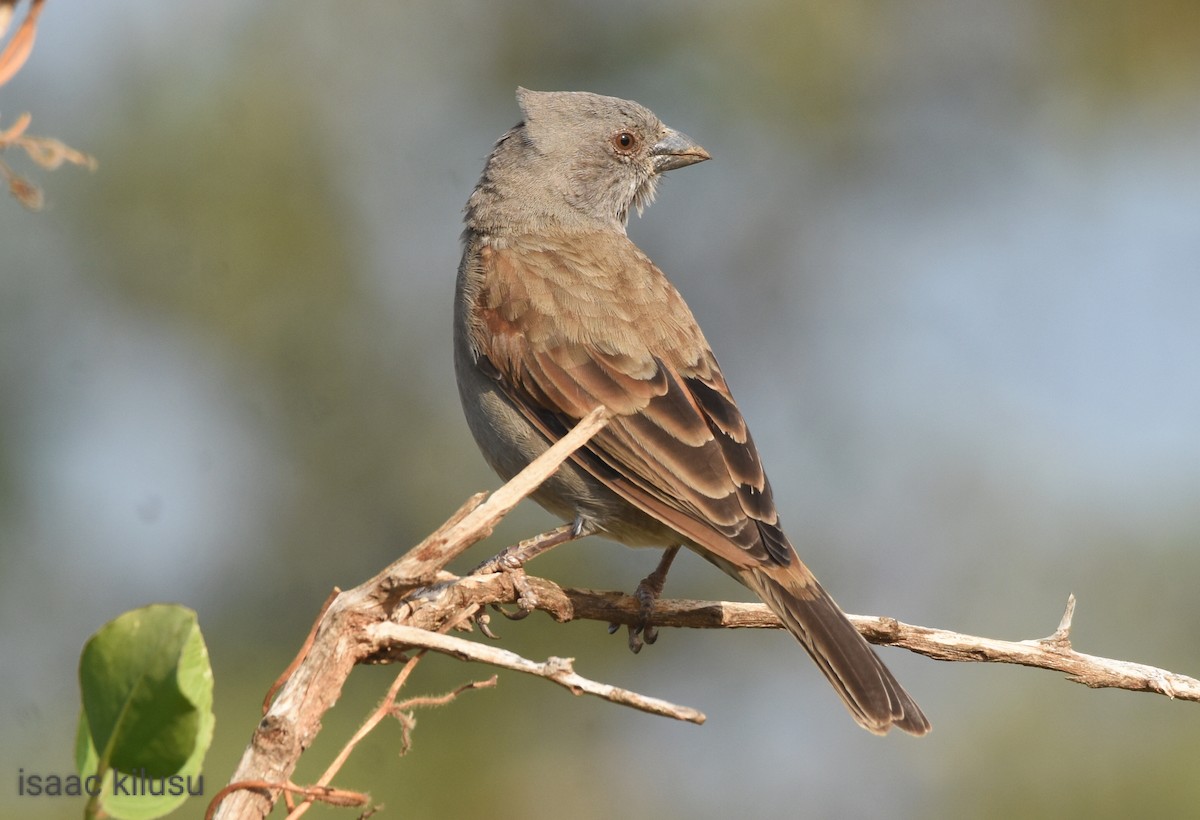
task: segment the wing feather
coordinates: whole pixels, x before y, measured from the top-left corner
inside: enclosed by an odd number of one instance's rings
[[[580,259],[548,252],[517,254],[492,249],[482,261],[491,267],[492,291],[476,301],[473,326],[490,337],[474,349],[496,353],[482,364],[519,411],[547,438],[554,441],[595,406],[604,405],[614,412],[614,419],[573,460],[619,496],[736,567],[752,567],[763,561],[786,567],[794,555],[779,525],[774,501],[753,440],[713,356],[681,298],[655,268],[650,281],[664,288],[656,298],[668,304],[667,319],[651,330],[658,334],[655,352],[635,342],[648,336],[645,325],[636,333],[621,331],[647,319],[639,315],[597,315],[596,305],[611,302],[611,293],[622,285],[579,274]],[[562,331],[564,314],[576,322],[600,321],[579,334]],[[654,294],[640,292],[623,304],[652,306]],[[522,265],[546,266],[524,277]]]

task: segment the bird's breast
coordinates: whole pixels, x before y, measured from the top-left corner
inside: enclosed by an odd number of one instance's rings
[[[585,347],[641,364],[648,372],[656,358],[686,371],[702,365],[702,359],[712,355],[687,305],[661,271],[625,237],[588,234],[569,238],[522,237],[508,240],[500,247],[485,245],[478,250],[478,296],[474,302],[471,323],[482,347],[493,346],[498,338],[517,336],[535,349],[564,351],[569,359],[574,348]]]

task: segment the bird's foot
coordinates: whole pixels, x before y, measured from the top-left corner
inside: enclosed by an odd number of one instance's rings
[[[523,567],[518,563],[511,562],[501,553],[478,567],[471,574],[503,573],[511,580],[515,594],[516,611],[510,611],[496,603],[491,607],[509,620],[522,620],[538,607],[539,600]],[[485,610],[481,608],[474,617],[474,621],[483,635],[494,640],[500,638],[490,630],[489,623],[490,619]]]
[[[680,548],[678,546],[667,549],[656,569],[639,583],[633,594],[639,605],[639,621],[628,625],[628,647],[635,655],[647,644],[654,644],[658,638],[658,628],[650,623],[652,618],[656,602],[663,590],[667,574],[672,563]],[[609,624],[609,633],[613,634],[619,629],[620,624]]]
[[[595,531],[594,526],[580,517],[569,523],[505,548],[499,553],[476,566],[469,574],[474,575],[487,574],[523,568],[532,559],[561,545],[588,535]]]
[[[570,524],[564,525],[506,548],[499,553],[476,566],[469,574],[476,575],[504,573],[510,576],[516,596],[517,611],[510,612],[497,605],[492,607],[510,620],[521,620],[536,608],[539,602],[524,570],[525,564],[534,558],[556,547],[592,533],[595,528],[582,518],[577,518]],[[491,639],[497,637],[489,628],[485,614],[475,619],[482,633]]]
[[[510,546],[479,564],[470,571],[467,575],[483,575],[515,570],[523,568],[523,562],[516,551],[517,547]]]
[[[513,585],[517,609],[513,611],[508,610],[498,604],[492,604],[491,608],[510,620],[522,620],[538,606],[539,600],[529,581],[524,569],[519,566],[512,567],[501,562],[490,568],[486,572],[500,572],[508,575]],[[493,632],[490,626],[490,615],[482,606],[471,619],[485,637],[494,640],[499,640],[499,636]]]

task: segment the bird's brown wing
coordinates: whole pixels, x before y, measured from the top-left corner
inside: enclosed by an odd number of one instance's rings
[[[707,344],[686,305],[657,269],[639,254],[604,265],[581,266],[580,253],[526,248],[521,252],[484,249],[477,262],[485,268],[483,291],[473,301],[472,332],[488,336],[474,340],[480,367],[491,374],[520,413],[550,441],[555,441],[598,404],[614,413],[608,425],[571,458],[621,498],[678,533],[760,595],[808,651],[861,726],[881,735],[894,725],[916,735],[930,730],[924,715],[797,556],[781,528],[770,488],[749,431]],[[649,266],[631,281],[621,273],[639,265]],[[634,289],[614,300],[613,289]]]
[[[482,366],[492,371],[504,393],[532,424],[553,442],[598,404],[606,406],[615,416],[574,458],[577,463],[620,496],[733,567],[786,566],[797,560],[781,529],[769,485],[753,441],[712,354],[683,302],[655,268],[654,284],[665,287],[661,297],[679,302],[665,322],[678,327],[646,327],[664,318],[638,315],[636,304],[621,304],[628,316],[583,315],[600,300],[587,289],[595,287],[596,276],[579,275],[573,283],[551,279],[581,260],[552,255],[488,250],[482,256],[491,278],[507,288],[504,295],[477,299],[473,325],[490,338],[475,347],[489,352]],[[553,303],[556,315],[538,309],[542,302]],[[528,265],[554,265],[554,270],[528,270]],[[562,328],[572,322],[580,325],[576,334]],[[645,342],[647,334],[659,334],[652,345]]]

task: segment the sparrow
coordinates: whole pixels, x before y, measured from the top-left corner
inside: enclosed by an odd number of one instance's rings
[[[645,605],[659,592],[670,560],[682,545],[694,551],[754,591],[806,649],[861,727],[881,735],[893,726],[917,736],[931,730],[925,716],[801,560],[785,534],[755,444],[712,351],[688,306],[663,273],[626,235],[627,217],[651,204],[663,173],[711,159],[706,150],[635,102],[583,92],[537,92],[519,88],[516,95],[524,119],[499,139],[465,208],[462,260],[456,277],[454,351],[457,384],[468,425],[488,464],[507,481],[599,404],[607,408],[612,420],[532,495],[538,503],[583,533],[595,533],[628,545],[666,548],[664,560],[638,591]]]

